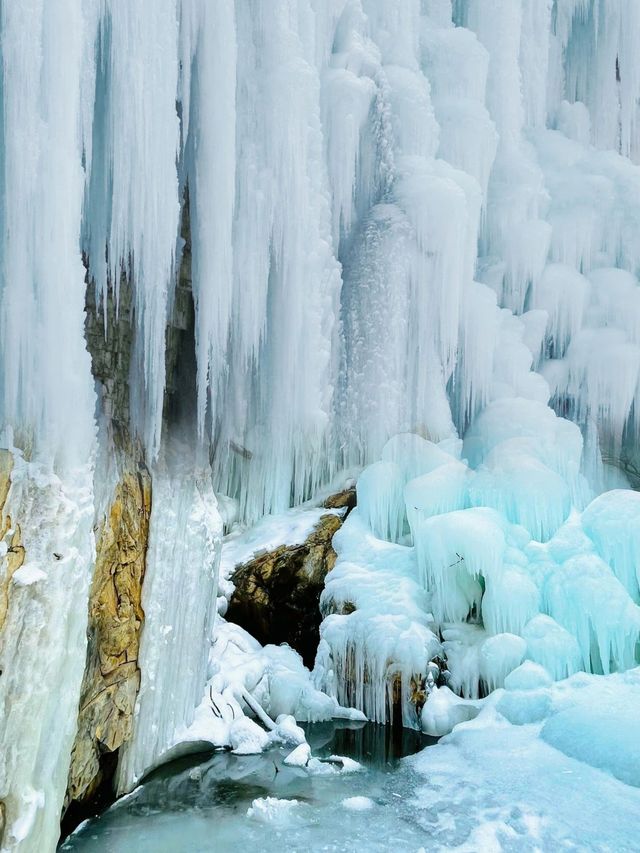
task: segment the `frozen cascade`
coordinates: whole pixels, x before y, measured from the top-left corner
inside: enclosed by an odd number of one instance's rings
[[[150,16],[145,3],[123,4],[107,0],[96,31],[87,33],[87,37],[96,41],[95,106],[90,167],[87,171],[84,230],[90,272],[97,285],[97,298],[106,307],[107,288],[112,284],[118,302],[121,272],[126,274],[134,287],[133,313],[139,333],[135,339],[132,369],[143,381],[131,384],[131,402],[135,424],[153,459],[160,447],[162,407],[165,381],[164,339],[175,276],[175,260],[180,211],[176,167],[179,139],[179,123],[175,108],[178,77],[178,32],[175,0],[159,0]],[[124,113],[132,117],[126,122],[121,121]]]
[[[6,811],[5,848],[28,851],[54,847],[84,662],[86,614],[97,527],[105,511],[105,484],[96,465],[123,433],[152,473],[153,499],[140,657],[141,683],[132,738],[120,753],[119,785],[125,791],[190,722],[202,694],[220,528],[214,491],[247,523],[307,500],[344,468],[367,466],[358,484],[360,503],[337,538],[338,563],[326,583],[323,631],[315,674],[317,685],[382,721],[398,698],[404,724],[417,725],[431,659],[448,660],[451,687],[472,698],[499,685],[522,658],[545,667],[554,680],[582,669],[605,673],[633,665],[640,595],[637,497],[626,488],[640,483],[640,165],[640,9],[626,0],[136,0],[32,0],[1,5],[0,236],[0,430],[12,460],[1,524],[20,525],[25,564],[9,579],[10,544],[0,554],[6,617],[1,624],[0,800]],[[88,355],[85,322],[97,321],[116,357],[106,381]],[[191,436],[182,469],[172,460],[178,434]],[[185,346],[176,353],[172,324],[179,314]],[[615,625],[598,604],[605,598],[615,610]],[[475,713],[460,699],[458,720]]]
[[[142,603],[145,611],[145,623],[140,650],[141,683],[135,710],[133,738],[126,744],[118,768],[118,787],[121,792],[130,791],[173,742],[175,730],[191,723],[206,680],[207,657],[202,654],[203,638],[210,636],[214,620],[222,525],[211,483],[211,472],[190,463],[190,449],[177,442],[163,453],[153,477],[155,510],[152,514],[146,572]]]
[[[74,53],[67,50],[66,108],[76,120],[59,118],[58,166],[44,176],[32,143],[42,132],[26,126],[26,104],[39,108],[24,67],[13,73],[11,50],[4,50],[4,202],[13,235],[28,227],[23,200],[53,184],[76,187],[75,204],[38,246],[80,237],[101,309],[111,288],[117,297],[125,274],[133,285],[134,369],[143,381],[131,383],[132,425],[153,460],[160,448],[165,336],[180,255],[179,210],[189,195],[200,434],[211,439],[216,487],[237,497],[249,519],[301,500],[345,461],[374,461],[391,434],[417,428],[439,439],[448,431],[447,395],[458,430],[495,394],[504,346],[517,347],[518,325],[508,329],[475,276],[530,327],[532,310],[549,312],[543,350],[530,356],[551,383],[552,403],[584,424],[593,416],[619,446],[632,413],[637,375],[637,187],[640,175],[631,159],[639,73],[629,46],[638,15],[618,0],[574,2],[518,0],[504,13],[501,3],[454,3],[455,25],[445,3],[281,0],[265,14],[253,14],[249,2],[207,4],[194,0],[126,5],[77,0]],[[36,348],[14,339],[45,310],[45,300],[18,298],[18,263],[33,277],[54,248],[28,252],[29,239],[12,240],[5,257],[3,358],[6,420],[16,428],[48,422],[47,436],[72,435],[63,412],[35,412],[61,396],[57,359],[84,360],[42,336],[48,372],[38,372],[45,394],[25,395],[27,370],[35,371]],[[55,300],[41,327],[69,328],[67,340],[81,342],[76,320]],[[5,13],[6,45],[20,44],[20,15]],[[45,62],[56,15],[42,11],[41,33]],[[61,264],[47,265],[46,274],[80,283],[79,258],[67,276]],[[598,341],[604,352],[599,367],[588,364],[589,341]],[[628,271],[625,286],[605,269]],[[37,167],[15,169],[30,153]],[[15,129],[11,103],[23,106]],[[378,328],[376,302],[384,309]]]
[[[618,309],[635,302],[634,186],[640,177],[628,158],[635,120],[630,104],[639,82],[628,46],[637,16],[616,0],[598,17],[591,2],[514,2],[506,15],[500,3],[455,3],[455,27],[445,3],[392,2],[281,0],[266,15],[253,13],[249,2],[207,4],[194,0],[137,3],[134,8],[84,1],[78,36],[82,67],[75,86],[82,157],[74,166],[85,178],[84,209],[78,227],[100,305],[111,287],[118,296],[123,270],[133,284],[134,366],[144,381],[131,383],[132,425],[153,459],[159,451],[164,373],[164,330],[172,304],[176,267],[183,248],[178,237],[179,207],[189,196],[200,434],[210,436],[217,489],[236,496],[249,519],[307,497],[339,464],[374,460],[391,434],[418,428],[438,438],[448,430],[447,394],[458,430],[491,398],[499,344],[493,330],[499,316],[473,275],[497,292],[499,305],[549,312],[542,366],[558,407],[566,412],[569,397],[582,424],[593,415],[620,441],[634,402],[637,329]],[[599,339],[612,356],[589,368],[575,337],[618,322],[621,340]],[[614,287],[597,273],[599,294],[590,295],[583,279],[595,265],[627,268],[631,290],[616,286],[605,308],[601,293]],[[19,425],[16,347],[6,347],[8,420]],[[586,71],[595,65],[604,91],[619,86],[619,114],[607,115]],[[600,148],[618,147],[620,155],[591,148],[568,115],[582,110]],[[7,113],[5,159],[20,156]],[[625,385],[605,381],[629,357]],[[10,168],[6,191],[28,196],[28,187],[11,188],[21,174]],[[621,139],[604,144],[609,128],[621,126]],[[606,72],[609,53],[618,57],[618,71]],[[472,305],[485,319],[475,323]],[[383,310],[378,329],[376,299]],[[131,116],[123,130],[120,114]]]
[[[94,548],[92,531],[93,513],[91,472],[88,467],[67,471],[64,480],[39,463],[26,461],[14,447],[10,490],[2,513],[13,522],[0,542],[0,566],[4,575],[10,569],[10,548],[16,548],[15,531],[24,550],[24,562],[12,573],[10,595],[2,589],[2,632],[0,639],[0,798],[4,805],[5,828],[2,843],[2,850],[54,849],[59,833],[61,812],[75,730],[86,647],[87,602]]]

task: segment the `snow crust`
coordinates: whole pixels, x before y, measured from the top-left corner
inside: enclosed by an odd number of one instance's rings
[[[640,797],[637,744],[640,668],[608,676],[578,674],[555,684],[545,683],[546,679],[530,679],[532,671],[527,663],[527,679],[505,691],[498,690],[482,701],[483,707],[473,720],[458,726],[437,744],[407,761],[425,780],[414,791],[411,811],[435,849],[487,850],[567,847],[571,849],[617,849],[631,852],[635,844],[635,826]]]

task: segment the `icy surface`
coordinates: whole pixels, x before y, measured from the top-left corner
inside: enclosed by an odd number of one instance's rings
[[[413,799],[414,815],[424,833],[424,849],[506,850],[551,849],[632,851],[635,846],[634,814],[640,805],[637,770],[637,709],[640,669],[609,677],[580,675],[558,685],[494,694],[496,705],[489,704],[472,722],[462,725],[435,747],[409,760],[415,769],[425,776],[425,784],[417,789]],[[502,701],[512,697],[508,723]],[[609,819],[613,808],[617,820]]]
[[[20,519],[20,538],[25,550],[25,562],[9,582],[6,614],[0,647],[0,797],[5,807],[4,849],[34,851],[33,838],[46,849],[53,849],[59,833],[59,823],[75,727],[86,648],[87,598],[94,555],[91,470],[87,467],[70,470],[63,481],[48,468],[26,460],[14,448],[11,484],[5,511],[10,518]],[[0,554],[0,569],[4,574],[6,547]],[[14,533],[11,527],[2,544],[8,546]]]
[[[521,851],[565,849],[571,851],[635,851],[640,789],[637,785],[637,714],[640,686],[640,669],[609,677],[579,675],[555,685],[526,677],[526,689],[500,690],[476,706],[474,719],[459,725],[451,735],[409,759],[377,765],[371,761],[361,773],[315,775],[288,765],[284,749],[259,756],[217,755],[202,765],[176,768],[170,777],[150,780],[128,799],[79,830],[64,844],[64,850],[99,851],[114,843],[147,851],[178,846],[187,853],[215,844],[216,850],[233,851],[241,844],[267,851],[320,849],[389,851],[395,844],[409,850]],[[624,702],[626,727],[615,730],[610,721]],[[510,721],[504,713],[503,701],[510,698]]]

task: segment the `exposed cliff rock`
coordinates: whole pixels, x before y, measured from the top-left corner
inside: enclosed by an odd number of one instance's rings
[[[319,639],[320,612],[319,601],[324,585],[325,575],[335,566],[336,554],[332,546],[332,538],[355,503],[355,490],[348,490],[328,499],[323,506],[329,509],[345,508],[346,512],[341,515],[330,513],[322,516],[311,533],[303,543],[291,546],[281,546],[272,551],[260,554],[236,569],[231,579],[235,586],[226,615],[227,619],[244,628],[263,644],[286,642],[299,652],[307,666],[313,665]]]
[[[123,469],[107,514],[96,529],[96,559],[89,599],[88,648],[78,716],[78,728],[71,758],[63,824],[63,836],[88,814],[93,814],[113,800],[112,780],[116,770],[119,748],[132,736],[133,712],[140,685],[138,654],[144,615],[141,604],[150,521],[152,483],[131,418],[132,405],[130,376],[135,360],[134,336],[130,319],[133,309],[133,290],[124,271],[120,283],[118,305],[112,287],[97,303],[95,285],[87,268],[85,337],[92,361],[92,371],[99,393],[101,410],[109,427],[108,443]],[[172,312],[166,330],[165,432],[172,418],[182,422],[192,402],[181,389],[195,384],[180,374],[185,370],[195,372],[190,244],[188,206],[183,207],[184,244]]]
[[[5,513],[5,507],[11,483],[11,474],[13,467],[13,456],[7,449],[0,449],[0,543],[4,543],[4,553],[0,558],[0,633],[4,624],[8,607],[9,588],[12,576],[24,564],[25,552],[21,538],[21,532],[19,524],[13,523],[11,517]]]
[[[96,561],[89,602],[88,646],[87,661],[81,694],[77,733],[72,755],[66,802],[100,801],[100,786],[108,785],[115,769],[117,750],[131,735],[134,705],[140,682],[140,674],[137,663],[140,635],[144,615],[141,605],[142,582],[144,578],[151,506],[151,479],[144,469],[124,473],[118,485],[108,514],[97,533]]]

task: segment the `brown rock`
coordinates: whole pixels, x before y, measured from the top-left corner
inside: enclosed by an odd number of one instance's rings
[[[336,554],[331,544],[333,536],[354,504],[355,492],[349,491],[332,497],[325,502],[324,507],[346,507],[348,512],[341,516],[331,513],[322,516],[313,531],[302,544],[291,546],[281,546],[272,551],[260,554],[247,563],[236,568],[232,578],[235,589],[225,618],[244,628],[263,644],[286,642],[299,652],[308,667],[313,665],[319,639],[320,614],[319,603],[326,574],[335,566]]]
[[[25,553],[21,538],[21,532],[19,524],[13,524],[10,516],[4,513],[11,482],[11,475],[13,467],[13,458],[11,452],[5,449],[0,449],[0,541],[4,541],[7,547],[7,552],[0,560],[0,632],[5,622],[9,601],[9,589],[12,576],[24,563]]]
[[[330,509],[345,508],[347,509],[347,515],[356,505],[356,488],[348,489],[331,496],[325,500],[323,506]]]
[[[88,643],[87,660],[81,694],[77,734],[72,753],[66,801],[67,805],[73,801],[83,803],[99,797],[99,789],[109,782],[115,768],[117,750],[131,735],[133,712],[140,681],[137,661],[141,628],[144,618],[141,601],[151,510],[151,481],[147,472],[142,469],[136,472],[129,471],[123,475],[117,487],[108,515],[97,533],[96,561],[89,599]]]

